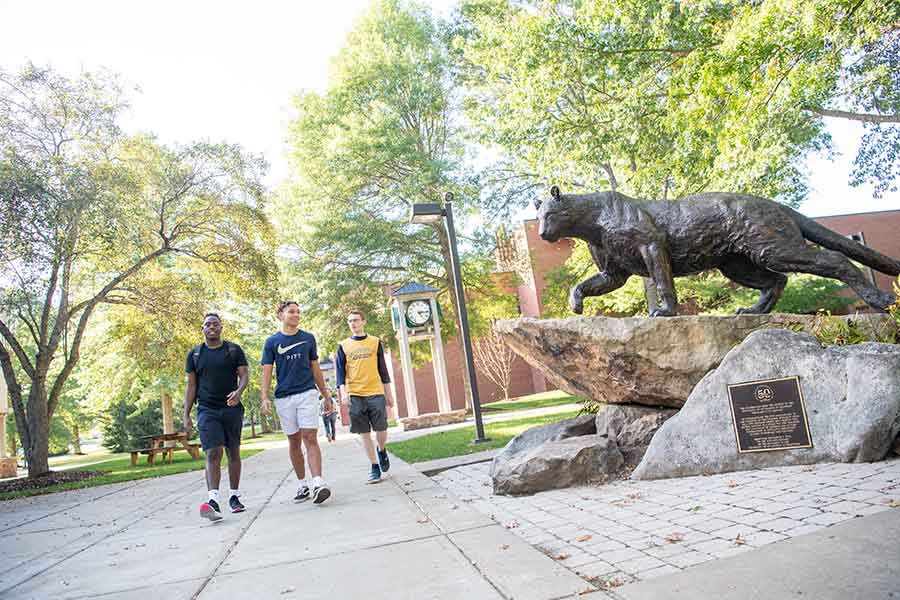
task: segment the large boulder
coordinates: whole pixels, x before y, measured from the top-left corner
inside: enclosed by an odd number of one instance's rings
[[[596,415],[596,430],[598,435],[603,435],[610,438],[616,445],[622,453],[626,464],[633,467],[640,461],[649,445],[653,436],[662,424],[677,413],[677,409],[655,408],[631,405],[609,405]]]
[[[636,479],[652,479],[821,462],[865,462],[883,460],[900,432],[900,346],[893,344],[867,343],[823,348],[813,336],[786,330],[766,330],[753,333],[742,343],[727,354],[717,369],[702,379],[677,415],[665,422],[653,437],[648,450],[632,476]],[[731,384],[795,376],[799,379],[809,425],[811,448],[738,453],[727,387]]]
[[[753,331],[769,328],[788,328],[812,331],[819,322],[815,316],[770,314],[765,315],[715,316],[690,316],[666,318],[631,318],[575,317],[563,319],[522,318],[497,322],[495,329],[514,351],[539,370],[556,386],[570,393],[610,404],[637,404],[678,408],[682,406],[693,388],[707,372],[717,367],[727,352],[740,343]],[[872,341],[891,326],[891,319],[886,315],[850,316]]]
[[[495,458],[495,463],[498,458],[502,461],[506,457],[537,447],[546,442],[593,434],[597,432],[595,415],[586,414],[544,425],[533,427],[514,437]]]
[[[545,442],[515,454],[508,455],[502,460],[494,459],[491,472],[494,494],[529,494],[551,489],[561,488],[603,480],[618,470],[623,465],[623,458],[613,441],[604,436],[586,435]]]

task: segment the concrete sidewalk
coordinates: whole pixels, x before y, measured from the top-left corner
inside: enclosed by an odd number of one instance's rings
[[[206,493],[200,472],[0,503],[0,598],[255,598],[412,598],[520,599],[551,600],[588,592],[587,598],[609,597],[490,519],[396,458],[389,479],[377,485],[365,485],[365,461],[356,440],[346,439],[325,447],[325,475],[335,494],[322,506],[292,503],[296,485],[285,449],[272,449],[245,461],[242,489],[247,511],[211,525],[198,517],[198,508]]]

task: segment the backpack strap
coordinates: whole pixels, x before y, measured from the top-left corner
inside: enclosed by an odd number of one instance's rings
[[[205,344],[201,343],[192,350],[192,358],[194,373],[197,374],[199,369],[198,367],[200,355]]]
[[[225,353],[227,359],[237,361],[237,345],[232,342],[223,339],[223,344]],[[205,346],[205,343],[201,343],[192,350],[192,357],[194,372],[197,373],[199,368],[199,361],[202,351]],[[235,365],[235,370],[237,369],[237,365]]]

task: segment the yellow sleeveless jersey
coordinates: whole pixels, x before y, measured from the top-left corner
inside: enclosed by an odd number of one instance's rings
[[[358,396],[370,396],[384,394],[384,387],[378,369],[378,355],[379,338],[368,334],[363,340],[356,340],[351,337],[340,343],[346,358],[346,383],[348,394]]]

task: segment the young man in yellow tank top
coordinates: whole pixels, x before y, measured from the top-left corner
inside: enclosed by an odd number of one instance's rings
[[[337,352],[336,373],[341,401],[348,402],[352,433],[359,434],[371,465],[368,483],[378,483],[391,466],[385,446],[387,438],[387,407],[394,407],[389,387],[390,379],[386,366],[382,344],[377,337],[365,335],[365,319],[362,313],[354,310],[348,314],[347,321],[351,331],[351,336],[339,344]],[[376,431],[377,453],[371,437],[371,430]]]

